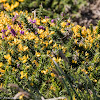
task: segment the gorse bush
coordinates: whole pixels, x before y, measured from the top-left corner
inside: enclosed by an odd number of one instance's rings
[[[1,11],[0,14],[0,99],[5,99],[8,97],[11,99],[22,99],[20,100],[26,99],[39,100],[45,98],[63,97],[64,95],[64,99],[73,100],[99,100],[100,98],[100,44],[100,20],[95,28],[91,24],[89,28],[87,28],[84,26],[76,25],[69,19],[64,16],[60,15],[56,18],[52,19],[47,16],[44,16],[44,10],[42,6],[37,10],[29,14],[28,11],[13,11],[18,9],[18,7],[26,7],[22,5],[32,2],[29,0],[18,0],[16,1],[12,0],[6,1],[8,0],[1,0],[0,3],[3,3],[4,9],[7,11]],[[51,1],[53,4],[53,1],[45,0],[46,1],[41,1],[43,6],[48,5]],[[63,1],[62,2],[72,3],[74,1]],[[61,1],[56,1],[58,6]],[[40,0],[39,0],[38,4],[39,6]],[[38,1],[33,1],[36,2]],[[51,8],[54,9],[56,8]]]
[[[19,11],[21,12],[15,11],[17,12],[7,13],[2,11],[0,14],[0,41],[0,88],[1,94],[0,92],[0,97],[12,97],[22,99],[28,98],[35,99],[41,99],[41,95],[45,98],[64,96],[68,99],[73,99],[86,100],[95,100],[100,99],[100,90],[99,92],[100,86],[100,44],[100,21],[97,27],[93,28],[91,24],[90,28],[82,27],[78,25],[74,25],[69,19],[63,20],[62,16],[56,19],[51,19],[47,16],[44,18],[40,17],[40,18],[35,17],[35,19],[33,14],[29,15],[27,11],[25,12]]]

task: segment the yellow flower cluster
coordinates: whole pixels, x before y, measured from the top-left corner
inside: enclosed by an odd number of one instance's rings
[[[41,73],[47,74],[48,73],[48,69],[44,70],[42,70]]]
[[[22,57],[17,58],[22,61],[24,63],[26,63],[28,58],[28,54],[26,57],[25,55],[21,58]]]
[[[0,3],[3,3],[7,1],[8,0],[0,0]]]
[[[10,54],[4,55],[4,58],[7,59],[8,63],[11,65],[11,58]]]
[[[24,2],[24,0],[20,0],[13,2],[15,1],[11,0],[11,6],[8,2],[7,4],[7,0],[0,0],[0,3],[3,3],[3,5],[6,11],[11,11],[15,8],[19,6],[20,3],[18,2]]]
[[[8,3],[3,4],[4,8],[8,11],[10,10],[11,11],[15,8],[19,6],[19,2],[16,1],[15,4],[8,5],[10,4]]]
[[[74,33],[73,36],[75,44],[79,45],[79,47],[84,47],[85,49],[90,48],[91,48],[95,40],[99,38],[100,37],[98,33],[97,35],[97,27],[94,29],[92,33],[91,32],[91,31],[88,27],[87,30],[85,26],[82,27],[78,25],[77,25],[72,28],[72,29]],[[95,44],[97,48],[98,46],[99,48],[99,44]],[[78,38],[82,39],[80,40],[80,42]]]
[[[37,65],[35,66],[39,67],[39,61],[36,59],[39,59],[45,55],[45,54],[50,56],[53,57],[52,53],[51,55],[52,50],[57,50],[58,48],[62,49],[63,53],[65,53],[66,49],[65,47],[59,44],[58,44],[53,40],[52,35],[56,34],[55,33],[55,31],[50,31],[48,26],[47,25],[48,23],[52,24],[49,18],[44,19],[34,18],[32,16],[30,17],[27,12],[21,12],[23,11],[18,12],[18,11],[11,13],[11,16],[15,16],[17,17],[12,17],[12,19],[10,18],[2,11],[1,13],[0,11],[0,20],[1,18],[0,24],[1,28],[0,26],[0,45],[2,45],[2,43],[3,39],[6,43],[7,40],[7,44],[10,48],[6,50],[10,54],[4,55],[4,58],[8,61],[8,65],[11,65],[12,63],[16,63],[20,62],[21,63],[26,65],[24,66],[33,66],[29,64],[27,65],[26,64],[28,63],[29,59],[31,63]],[[19,22],[18,19],[19,16],[23,14],[24,15],[25,15],[29,23],[30,23],[30,19],[36,22],[34,23],[32,28],[37,25],[37,34],[34,33],[36,32],[31,31],[31,32],[27,30],[28,29],[24,27],[25,23],[22,21]],[[27,77],[27,72],[23,72],[23,71],[19,74],[21,74],[21,79],[23,79],[23,77]],[[53,58],[54,60],[60,64],[62,60],[61,59],[59,56],[57,58]],[[34,46],[34,50],[31,52],[34,52],[34,56],[32,57],[29,56],[30,51]],[[48,69],[44,70],[43,70],[40,72],[46,74],[48,73]],[[29,42],[30,41],[34,41],[34,43],[32,44],[25,44]],[[45,29],[41,28],[42,27],[39,25],[44,25],[46,26]],[[15,25],[13,18],[15,18],[17,23]],[[61,25],[63,29],[65,27],[67,26],[62,26],[64,22],[63,21]],[[51,76],[53,77],[56,75],[52,73],[51,72]],[[16,54],[16,52],[18,57],[13,58]],[[52,64],[54,66],[53,62],[51,61],[50,61]],[[2,62],[0,65],[1,66],[2,66]],[[12,48],[15,47],[16,49]],[[14,33],[15,35],[15,36],[13,35]],[[13,8],[8,8],[11,9]],[[56,25],[55,22],[54,24]],[[25,53],[27,54],[22,54]],[[5,5],[7,5],[6,3]],[[40,28],[38,28],[39,26]],[[17,6],[17,3],[16,4]],[[45,26],[42,26],[43,27]],[[5,31],[2,31],[3,30]],[[51,49],[48,49],[49,48]],[[37,58],[34,58],[35,57]]]
[[[17,0],[20,2],[24,2],[24,0]]]

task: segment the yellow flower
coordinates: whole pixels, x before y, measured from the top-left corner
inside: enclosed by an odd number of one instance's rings
[[[15,8],[19,6],[19,2],[16,1],[14,5],[14,9]]]
[[[6,0],[0,0],[0,3],[8,1]]]
[[[18,44],[22,41],[21,40],[14,38],[13,44],[14,42],[14,44]]]
[[[44,30],[40,29],[38,29],[38,34],[43,34]]]
[[[28,60],[28,55],[26,56],[24,55],[22,59],[24,64],[25,62],[26,64],[27,58]]]
[[[76,36],[77,37],[81,37],[80,33],[75,34]]]
[[[46,46],[47,48],[48,44],[48,41],[45,41],[44,43]]]
[[[46,35],[42,34],[38,36],[43,39],[46,37],[44,36]]]
[[[53,46],[53,48],[57,47],[57,46],[56,42]]]
[[[52,85],[50,88],[50,90],[56,91],[55,90],[55,89]]]
[[[3,87],[3,83],[1,83],[0,86],[1,89]]]
[[[48,69],[46,69],[46,74],[48,71]]]
[[[55,23],[50,23],[50,26],[55,26]]]
[[[82,30],[81,34],[82,34],[85,39],[87,33],[86,30]]]
[[[78,61],[75,61],[75,65],[77,62]]]
[[[0,76],[1,77],[2,77],[1,73]]]
[[[52,75],[50,76],[55,77],[55,74],[53,73],[50,74]]]
[[[19,2],[23,2],[25,0],[18,0]]]
[[[30,83],[31,86],[33,86],[33,83]]]
[[[96,79],[93,80],[96,84],[97,80]]]
[[[62,22],[61,25],[63,27],[67,26],[66,25],[66,22]]]
[[[28,70],[26,69],[30,68],[30,66],[26,66],[25,70]]]
[[[61,32],[64,33],[65,33],[64,29],[62,27]]]
[[[83,46],[83,43],[81,41],[79,44],[79,47]]]
[[[28,39],[31,40],[35,39],[37,37],[32,33],[31,32],[28,36]]]
[[[52,40],[50,40],[49,43],[50,44],[54,41]]]
[[[37,61],[35,60],[32,62],[35,63],[35,64],[38,68],[39,65]]]
[[[18,47],[19,50],[17,51],[23,51],[23,47],[22,44],[19,44]]]
[[[77,34],[79,30],[81,27],[82,26],[77,25],[72,28],[72,29],[75,34]]]
[[[47,74],[48,73],[48,69],[44,70],[42,70],[41,73]]]
[[[11,61],[12,60],[8,59],[8,64],[11,65]]]
[[[73,100],[76,100],[74,95]]]
[[[100,34],[99,33],[97,37],[100,38]]]
[[[6,69],[10,68],[8,67],[10,66],[6,66]]]
[[[59,62],[61,62],[62,58],[61,60],[61,57],[57,57],[56,61]]]
[[[44,19],[40,21],[45,24],[46,22],[47,24],[48,20]]]
[[[35,43],[34,46],[36,49],[38,47]]]
[[[2,73],[6,73],[4,72],[6,71],[0,68],[0,72]]]
[[[40,20],[36,18],[36,25],[40,25]]]
[[[23,79],[23,77],[26,77],[27,79],[27,73],[25,73],[22,71],[20,72],[21,76],[20,78]]]
[[[92,71],[94,69],[90,66],[89,65],[88,70]]]
[[[60,44],[59,45],[59,49],[61,49],[62,48]]]
[[[20,57],[17,58],[20,60],[22,60],[22,58]]]
[[[0,40],[0,46],[2,44],[2,40]]]
[[[4,63],[0,62],[0,67],[4,65],[2,64]]]
[[[97,43],[96,47],[99,48],[99,45]]]
[[[40,49],[43,50],[44,50],[45,46],[44,46]]]
[[[86,74],[89,73],[84,69],[80,70]]]
[[[53,86],[51,86],[50,89],[51,91],[53,88]]]
[[[69,23],[71,23],[71,20],[69,19],[66,21]]]
[[[72,63],[75,63],[74,59],[73,61],[72,59]]]
[[[23,93],[20,97],[19,95],[19,99],[22,100],[23,100],[23,98],[24,94]]]
[[[85,51],[85,56],[88,56],[90,54],[86,52]]]
[[[53,60],[57,62],[57,60],[54,56],[53,59]]]
[[[44,70],[41,70],[41,73],[44,73]]]
[[[10,10],[10,5],[7,3],[6,3],[2,5],[4,6],[4,7],[7,11]]]
[[[93,40],[95,39],[91,39],[90,42],[93,43]]]
[[[54,31],[51,31],[50,34],[51,35],[55,33]]]
[[[3,58],[11,60],[11,58],[10,54],[8,54],[3,56],[5,57]]]
[[[25,46],[23,47],[23,51],[25,51],[29,49],[27,48],[29,47]]]
[[[78,40],[76,38],[74,41],[76,45]]]
[[[93,39],[92,38],[91,34],[90,36],[89,34],[87,38],[89,39],[87,40],[89,40]]]
[[[7,38],[7,40],[13,40],[14,37],[11,35],[10,34]]]
[[[40,53],[36,51],[35,55],[38,57],[42,56],[41,55]]]
[[[14,5],[12,4],[11,3],[10,10],[11,12],[14,8]]]
[[[90,31],[92,30],[88,29],[85,31],[89,34],[92,32]]]
[[[47,50],[47,56],[50,52],[50,50]]]
[[[86,50],[88,47],[88,45],[85,44],[84,47]]]
[[[12,70],[13,72],[16,71],[15,67],[13,67]]]

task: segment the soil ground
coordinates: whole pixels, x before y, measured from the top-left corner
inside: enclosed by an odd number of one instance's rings
[[[81,7],[79,11],[76,15],[74,15],[75,17],[73,20],[73,22],[75,22],[80,25],[84,26],[89,27],[90,24],[93,24],[93,26],[96,26],[98,21],[99,19],[100,21],[100,0],[93,0],[92,2],[88,2],[87,6]],[[73,15],[73,14],[71,15],[72,17]]]

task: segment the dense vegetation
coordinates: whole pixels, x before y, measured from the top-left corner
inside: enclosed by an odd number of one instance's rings
[[[63,16],[68,16],[68,12],[71,13],[77,13],[77,12],[79,9],[80,8],[85,5],[87,5],[87,0],[75,0],[77,1],[73,0],[1,0],[0,2],[2,3],[2,2],[4,3],[5,2],[5,6],[8,6],[8,9],[14,10],[18,10],[18,11],[23,9],[24,10],[28,10],[28,12],[32,12],[33,10],[37,10],[35,11],[40,12],[40,9],[42,13],[42,16],[48,15],[50,17],[55,18],[60,14],[61,14],[62,12],[66,14]],[[3,9],[3,6],[1,6],[1,9]],[[43,9],[42,10],[41,7],[42,5]],[[7,4],[6,2],[7,1]],[[12,7],[9,7],[10,6]],[[14,6],[16,7],[13,7]]]
[[[40,100],[44,98],[64,97],[64,100],[100,100],[100,20],[95,28],[91,24],[89,28],[84,27],[86,26],[75,25],[70,19],[60,15],[56,18],[52,19],[48,16],[44,16],[41,12],[42,6],[38,12],[29,13],[28,11],[12,11],[17,9],[17,7],[26,7],[24,6],[20,6],[27,2],[32,0],[25,1],[21,0],[16,1],[14,4],[10,4],[5,3],[7,0],[1,0],[4,6],[5,11],[0,11],[0,99],[8,98],[7,97],[16,99],[18,98],[22,100],[26,98],[34,100]],[[13,0],[8,0],[8,3],[14,2]],[[51,10],[56,8],[53,8],[50,6]],[[40,0],[38,0],[38,3],[40,4]],[[51,0],[45,0],[46,2]],[[51,2],[55,1],[57,0],[53,0]],[[56,2],[61,2],[60,0]]]

